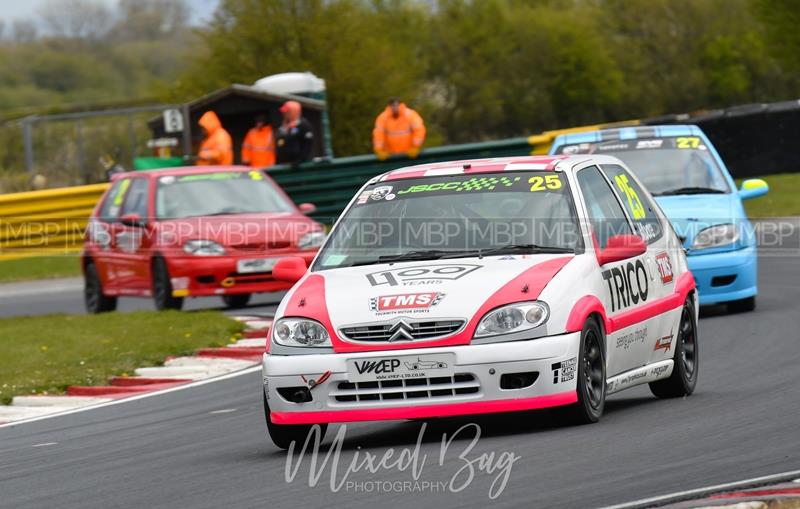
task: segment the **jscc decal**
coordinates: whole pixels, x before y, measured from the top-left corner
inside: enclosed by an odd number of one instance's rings
[[[645,267],[641,259],[634,262],[628,262],[627,264],[609,269],[602,272],[603,279],[607,282],[609,294],[612,306],[612,312],[647,300],[648,292],[648,279]]]
[[[440,292],[426,292],[422,293],[400,294],[375,297],[370,299],[370,309],[375,312],[380,312],[402,310],[427,310],[441,301],[445,294]]]
[[[401,285],[406,286],[435,283],[444,280],[457,280],[480,268],[480,265],[457,264],[436,264],[430,265],[400,268],[376,272],[365,275],[372,286],[379,286],[384,285],[397,286]]]
[[[356,361],[354,364],[359,374],[370,373],[380,374],[389,373],[393,373],[400,365],[400,360],[396,359],[383,359],[385,360],[373,361]]]
[[[664,252],[659,254],[655,258],[657,267],[663,284],[667,284],[673,281],[673,271],[670,259],[668,253]]]

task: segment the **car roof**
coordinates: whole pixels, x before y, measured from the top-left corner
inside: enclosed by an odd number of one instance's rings
[[[232,166],[192,166],[174,167],[150,170],[138,171],[131,171],[113,175],[112,182],[122,178],[136,177],[145,178],[157,178],[163,176],[176,176],[226,172],[229,171],[234,172],[251,171],[253,168],[246,166]]]
[[[568,145],[580,143],[594,143],[610,141],[635,139],[642,138],[653,138],[679,136],[702,136],[703,134],[699,127],[692,125],[653,125],[649,126],[643,126],[605,129],[560,135],[553,141],[553,146]]]
[[[559,155],[555,156],[524,156],[463,160],[430,163],[404,167],[390,171],[372,179],[370,183],[443,175],[494,173],[505,171],[557,171],[563,171],[569,169],[576,163],[583,162],[589,159],[606,158],[606,156],[586,155]]]

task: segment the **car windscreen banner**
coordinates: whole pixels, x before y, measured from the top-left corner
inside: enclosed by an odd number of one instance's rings
[[[694,136],[677,136],[673,137],[640,138],[625,140],[621,139],[560,145],[556,150],[557,154],[573,155],[580,154],[606,154],[618,152],[645,150],[700,150],[704,151],[708,149],[701,138]]]

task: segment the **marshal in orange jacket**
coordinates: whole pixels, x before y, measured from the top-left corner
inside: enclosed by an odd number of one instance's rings
[[[249,130],[243,142],[241,153],[241,158],[242,164],[257,168],[262,168],[272,166],[276,163],[275,145],[272,126],[265,125],[260,128],[254,127]]]
[[[396,117],[390,104],[376,119],[375,126],[373,132],[373,148],[377,155],[407,154],[412,157],[416,157],[424,141],[426,132],[423,120],[418,113],[403,103],[399,103]]]
[[[233,165],[233,146],[231,137],[227,131],[223,128],[221,122],[216,114],[212,111],[208,111],[203,114],[198,123],[206,132],[206,136],[201,144],[196,165]]]

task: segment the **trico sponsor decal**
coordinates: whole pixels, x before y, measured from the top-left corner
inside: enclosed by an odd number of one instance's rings
[[[645,327],[623,335],[617,338],[616,343],[616,349],[628,350],[632,345],[645,342],[647,335],[647,328]]]
[[[667,284],[673,281],[673,270],[670,258],[668,253],[664,252],[659,254],[655,258],[657,267],[663,284]]]
[[[461,264],[433,264],[429,265],[409,267],[380,271],[367,274],[366,276],[372,286],[390,285],[391,286],[408,286],[440,283],[445,280],[457,280],[482,267],[481,265]]]
[[[553,372],[553,383],[566,382],[573,380],[575,376],[575,371],[577,363],[577,357],[572,358],[550,365]]]
[[[446,295],[441,292],[426,292],[422,293],[416,293],[389,295],[370,298],[370,310],[377,313],[400,311],[409,311],[422,312],[427,311],[433,306],[437,305]]]
[[[646,301],[648,296],[648,276],[643,262],[639,259],[634,262],[629,262],[623,265],[602,271],[602,277],[607,282],[612,308],[612,312],[621,309]]]
[[[672,342],[674,335],[672,329],[669,335],[661,337],[657,339],[655,344],[654,351],[658,351],[658,350],[662,349],[666,352],[670,352]]]

